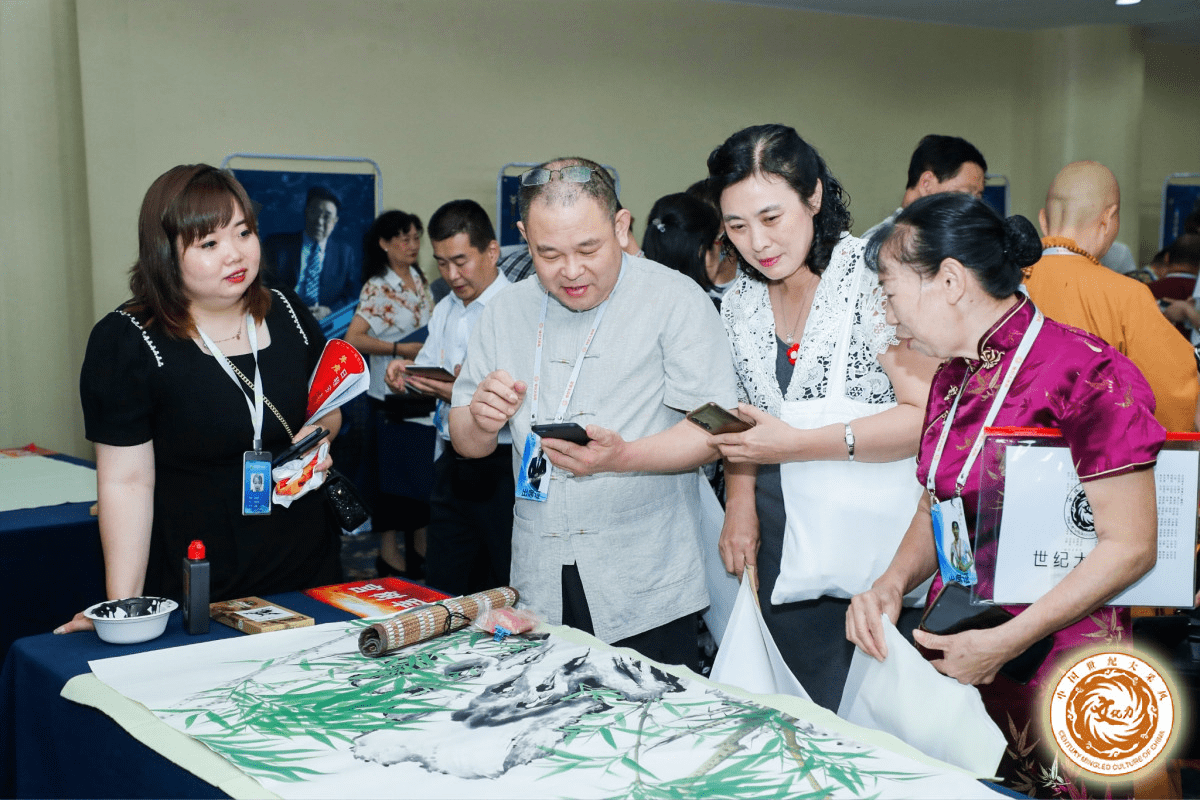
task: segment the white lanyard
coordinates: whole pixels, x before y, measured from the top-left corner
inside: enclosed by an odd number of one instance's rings
[[[577,383],[585,357],[593,341],[605,313],[607,306],[623,275],[623,267],[609,296],[597,307],[593,325],[584,342],[569,379],[555,418],[554,422],[562,422]],[[535,349],[535,363],[531,393],[531,426],[537,422],[537,412],[540,387],[540,377],[546,318],[548,309],[549,295],[548,290],[543,296]]]
[[[992,425],[1020,368],[1027,356],[1043,324],[1044,318],[1043,314],[1035,308],[1035,315],[1024,335],[1006,373],[989,410],[982,427],[956,480],[955,489],[955,497],[960,496],[966,483],[970,471],[982,448],[985,437],[984,430]],[[935,486],[937,471],[959,402],[964,393],[967,380],[971,377],[972,373],[968,371],[945,420],[942,431],[931,462],[926,485],[932,500],[937,503]]]
[[[241,389],[242,384],[235,373],[229,360],[210,337],[197,326],[197,330],[206,347],[238,387],[250,410],[254,431],[254,450],[262,450],[262,438],[264,398],[257,354],[258,348],[255,322],[251,314],[246,313],[246,323],[248,338],[255,365],[254,388],[254,402],[249,399]]]

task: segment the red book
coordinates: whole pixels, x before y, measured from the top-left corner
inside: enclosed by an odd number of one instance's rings
[[[367,390],[370,382],[368,367],[361,354],[352,346],[340,339],[331,339],[326,344],[319,362],[310,379],[307,409],[309,417],[307,425]]]
[[[446,599],[450,596],[425,586],[394,577],[382,577],[308,589],[303,592],[313,598],[361,617],[385,616],[396,612]]]

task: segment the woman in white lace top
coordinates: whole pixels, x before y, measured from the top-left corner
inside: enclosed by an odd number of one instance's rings
[[[740,381],[741,415],[756,424],[747,432],[716,437],[727,466],[727,508],[719,549],[727,570],[740,576],[745,566],[757,566],[762,612],[787,663],[815,701],[836,710],[853,650],[843,634],[847,599],[883,572],[902,536],[907,520],[881,540],[878,531],[889,524],[875,515],[911,516],[919,491],[913,464],[934,362],[898,341],[887,322],[877,278],[861,266],[864,241],[851,237],[843,190],[818,154],[789,126],[764,125],[738,131],[708,157],[710,180],[719,199],[726,235],[740,258],[740,275],[721,305]]]

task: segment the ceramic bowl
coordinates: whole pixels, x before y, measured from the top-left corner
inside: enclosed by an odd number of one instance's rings
[[[170,614],[179,606],[174,600],[158,597],[135,597],[98,603],[85,610],[84,615],[93,621],[97,633],[102,641],[119,644],[144,642],[155,638],[164,633]]]

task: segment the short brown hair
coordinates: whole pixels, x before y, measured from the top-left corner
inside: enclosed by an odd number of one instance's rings
[[[172,337],[189,338],[195,330],[183,284],[179,260],[181,251],[215,230],[229,224],[240,207],[249,231],[258,235],[253,205],[241,184],[230,174],[206,164],[176,166],[157,178],[145,194],[139,217],[139,257],[130,271],[129,285],[132,296],[132,309],[146,313],[145,323],[158,322]],[[271,301],[270,292],[263,286],[261,269],[244,294],[244,308],[260,322],[268,313]]]

